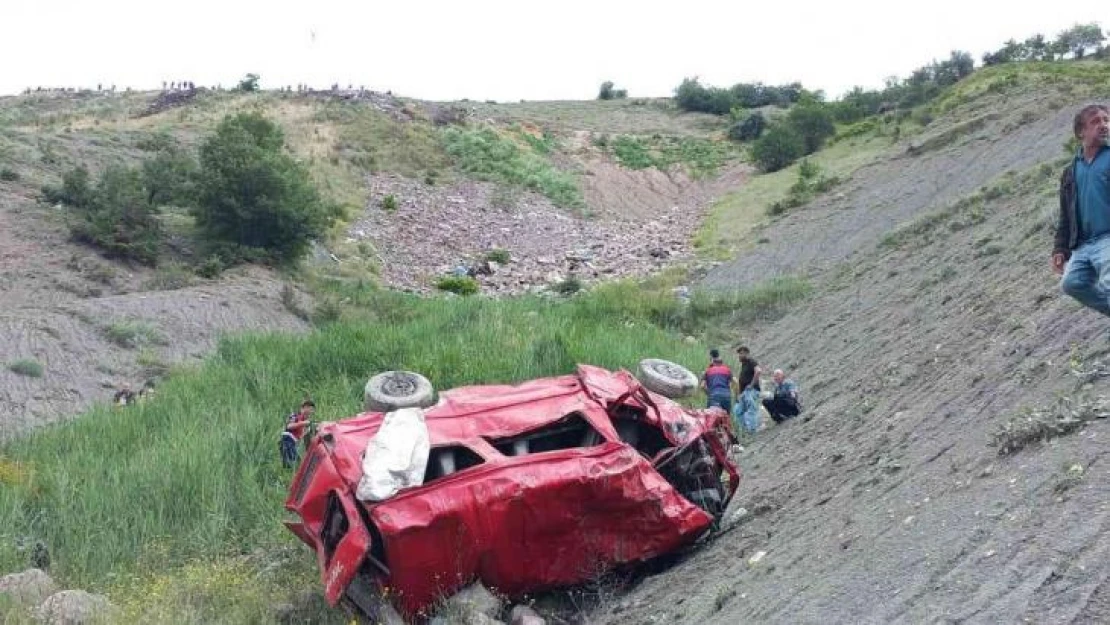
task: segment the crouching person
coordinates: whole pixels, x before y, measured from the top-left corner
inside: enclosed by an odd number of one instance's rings
[[[776,423],[780,423],[799,414],[801,409],[797,386],[792,380],[786,379],[784,372],[780,369],[776,369],[773,373],[774,384],[772,397],[762,400],[763,406]]]

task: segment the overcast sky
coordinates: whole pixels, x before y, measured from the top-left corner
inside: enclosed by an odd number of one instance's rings
[[[1110,3],[1066,0],[921,0],[913,2],[854,0],[764,0],[759,2],[686,0],[666,2],[594,0],[525,1],[475,0],[301,0],[183,0],[171,3],[145,0],[0,0],[0,94],[16,93],[29,86],[129,86],[141,89],[159,88],[163,81],[191,80],[200,85],[233,85],[245,72],[259,73],[266,88],[303,82],[321,88],[337,82],[426,99],[592,99],[603,80],[611,80],[634,96],[668,96],[684,77],[699,75],[704,83],[725,86],[748,80],[775,84],[797,81],[835,97],[854,85],[877,88],[888,75],[902,76],[953,49],[966,49],[977,59],[1009,38],[1021,39],[1039,32],[1051,37],[1076,22],[1110,26]]]

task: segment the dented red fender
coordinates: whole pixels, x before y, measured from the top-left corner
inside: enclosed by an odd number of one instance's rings
[[[615,566],[648,560],[693,542],[713,525],[713,516],[688,499],[653,466],[651,458],[674,457],[700,443],[713,464],[725,506],[738,487],[739,473],[724,451],[728,417],[721,409],[691,410],[645,390],[630,373],[580,365],[577,374],[508,385],[466,387],[443,392],[439,403],[424,413],[434,455],[445,450],[464,460],[456,472],[440,476],[430,462],[425,484],[403,490],[385,502],[358,502],[353,493],[361,475],[361,453],[383,420],[381,413],[364,413],[347,420],[322,426],[293,482],[285,507],[302,518],[287,524],[292,532],[316,551],[327,598],[333,605],[346,593],[355,603],[368,592],[358,584],[380,585],[407,616],[419,614],[438,599],[475,580],[510,596],[583,582]],[[512,442],[527,438],[535,450],[517,455]],[[718,480],[722,472],[728,475],[727,489]]]

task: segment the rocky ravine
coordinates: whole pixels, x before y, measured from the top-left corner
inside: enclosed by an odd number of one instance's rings
[[[742,184],[750,169],[745,165],[734,165],[713,181],[694,181],[678,173],[664,173],[656,170],[628,171],[599,161],[588,167],[584,191],[593,216],[583,217],[557,207],[537,193],[507,189],[490,183],[461,181],[435,186],[396,176],[380,175],[369,178],[371,201],[366,213],[347,230],[351,242],[370,242],[380,262],[383,280],[392,287],[418,292],[432,292],[439,277],[481,265],[489,251],[499,248],[508,251],[512,261],[505,265],[490,263],[489,272],[476,275],[485,294],[513,294],[541,290],[570,276],[586,281],[648,275],[670,264],[694,258],[690,241],[710,200],[726,186]],[[386,210],[381,206],[388,195],[396,199],[396,210]]]

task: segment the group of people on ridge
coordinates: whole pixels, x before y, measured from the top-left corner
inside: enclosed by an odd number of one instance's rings
[[[736,350],[740,367],[738,376],[734,376],[730,367],[724,362],[718,349],[710,349],[710,363],[702,376],[701,385],[707,396],[707,407],[720,407],[733,417],[735,431],[756,432],[760,426],[760,406],[764,408],[777,424],[800,414],[801,406],[797,385],[785,376],[783,370],[775,369],[772,376],[773,388],[765,396],[761,388],[761,369],[746,346],[739,346]]]

